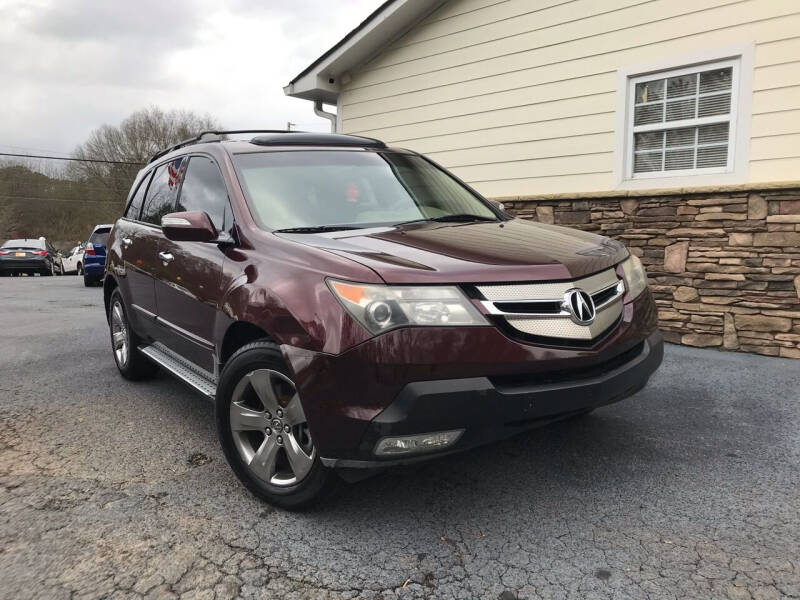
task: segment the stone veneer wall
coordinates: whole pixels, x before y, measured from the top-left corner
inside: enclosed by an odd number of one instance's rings
[[[643,192],[625,192],[620,196],[585,197],[499,198],[508,210],[520,217],[597,232],[624,241],[647,268],[651,288],[659,308],[660,325],[668,341],[702,347],[712,347],[800,359],[800,183],[790,187],[767,187],[763,189],[723,188],[712,191],[690,190]]]

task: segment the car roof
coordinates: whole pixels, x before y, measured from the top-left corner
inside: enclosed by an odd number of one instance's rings
[[[215,156],[219,153],[233,154],[274,150],[293,150],[304,149],[327,150],[362,150],[404,152],[410,151],[387,147],[381,140],[366,137],[341,134],[312,132],[254,131],[249,139],[223,139],[224,132],[207,132],[194,139],[185,141],[155,155],[141,172],[148,172],[156,165],[161,165],[174,159],[194,153],[205,152]]]

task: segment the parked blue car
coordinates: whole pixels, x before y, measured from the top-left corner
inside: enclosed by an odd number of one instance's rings
[[[112,225],[108,224],[96,225],[90,236],[84,252],[83,271],[84,285],[88,287],[96,285],[100,283],[104,275],[107,241]]]

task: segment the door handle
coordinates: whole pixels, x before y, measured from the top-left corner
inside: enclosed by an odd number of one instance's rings
[[[159,252],[158,256],[162,260],[165,265],[165,266],[170,263],[174,260],[174,256],[170,253],[166,252]]]
[[[129,247],[133,242],[131,238],[126,237],[121,239],[121,241],[125,248]]]

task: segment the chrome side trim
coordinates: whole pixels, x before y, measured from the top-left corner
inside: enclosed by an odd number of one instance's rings
[[[136,304],[131,304],[132,307],[136,310],[141,313],[145,316],[152,318],[156,318],[157,316],[155,313],[151,312]]]
[[[156,320],[158,323],[166,326],[187,338],[210,349],[214,349],[214,344],[211,342],[186,330],[159,316],[154,315]]]

